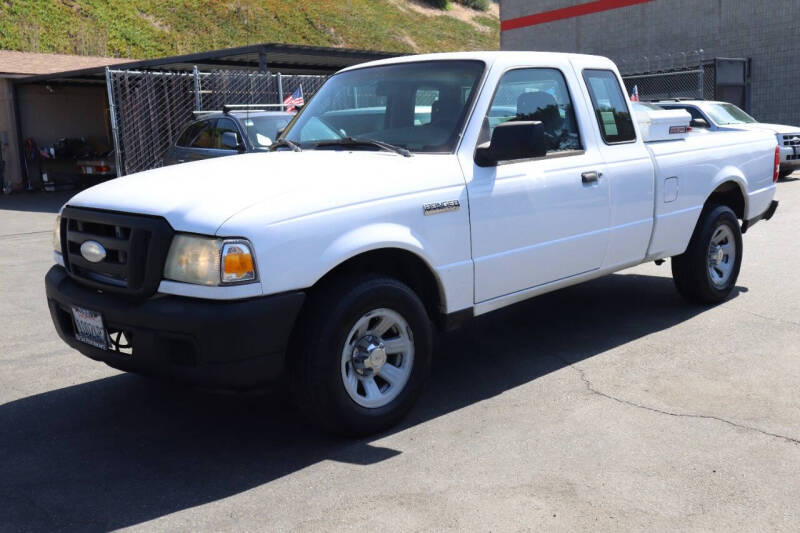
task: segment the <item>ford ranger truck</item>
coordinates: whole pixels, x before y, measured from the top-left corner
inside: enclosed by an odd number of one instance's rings
[[[270,153],[251,153],[151,170],[104,183],[77,194],[62,208],[54,231],[55,264],[46,275],[46,293],[55,328],[63,340],[84,355],[125,371],[176,378],[210,388],[246,389],[283,381],[303,411],[328,430],[351,435],[369,434],[395,425],[419,397],[431,363],[434,332],[529,298],[647,262],[670,258],[676,289],[690,301],[708,305],[724,301],[735,286],[743,258],[742,234],[757,221],[773,216],[778,147],[774,135],[757,131],[692,132],[656,142],[643,142],[615,64],[603,57],[554,53],[488,52],[433,54],[387,59],[347,68],[332,76],[287,128]]]

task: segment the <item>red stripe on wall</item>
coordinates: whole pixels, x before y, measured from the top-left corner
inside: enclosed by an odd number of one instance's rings
[[[510,30],[565,19],[572,18],[594,13],[650,2],[654,0],[597,0],[572,6],[501,21],[501,31]]]

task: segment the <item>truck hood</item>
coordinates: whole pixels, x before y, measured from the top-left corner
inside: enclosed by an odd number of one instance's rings
[[[421,173],[453,171],[457,164],[454,156],[421,153],[407,158],[391,152],[310,150],[302,152],[252,153],[193,162],[156,169],[111,180],[79,193],[68,202],[70,206],[91,208],[164,217],[176,231],[215,235],[225,221],[247,208],[266,202],[261,223],[268,224],[329,209],[416,191],[409,188],[410,182],[419,183],[425,180],[408,180],[409,176],[419,177]]]
[[[782,134],[800,134],[800,126],[793,126],[776,124],[766,123],[752,123],[748,124],[744,124],[730,125],[734,128],[761,131],[767,131]]]

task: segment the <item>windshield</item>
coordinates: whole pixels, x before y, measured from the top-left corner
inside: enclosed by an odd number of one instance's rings
[[[750,123],[756,123],[757,121],[735,105],[727,103],[723,103],[721,104],[713,104],[708,106],[707,112],[713,120],[715,122],[720,125],[724,125]]]
[[[469,60],[443,60],[385,65],[342,72],[330,78],[291,125],[284,138],[299,144],[304,149],[324,148],[331,149],[331,141],[349,138],[377,140],[407,149],[413,152],[453,152],[484,67],[484,62]],[[348,149],[379,149],[369,145],[354,145],[350,142]]]
[[[251,116],[242,120],[246,130],[248,138],[255,148],[266,148],[272,145],[277,137],[278,131],[286,127],[291,117],[283,116]]]

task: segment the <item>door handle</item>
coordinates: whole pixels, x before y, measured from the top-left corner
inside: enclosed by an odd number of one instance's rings
[[[581,174],[582,182],[584,184],[590,184],[598,182],[599,178],[602,176],[602,172],[592,171],[588,171]]]

